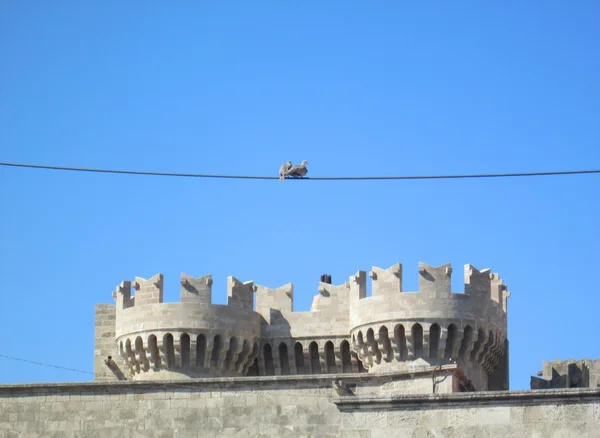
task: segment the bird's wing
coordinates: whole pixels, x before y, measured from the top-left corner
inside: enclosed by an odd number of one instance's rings
[[[298,172],[300,168],[300,166],[299,165],[295,165],[290,168],[287,173],[289,175],[296,175]]]
[[[282,175],[286,173],[292,166],[292,165],[291,161],[288,161],[281,166],[279,171],[280,175]]]
[[[301,165],[303,164],[295,166],[289,171],[290,175],[293,171],[294,175],[303,177],[304,176],[307,174],[307,169],[306,165]]]

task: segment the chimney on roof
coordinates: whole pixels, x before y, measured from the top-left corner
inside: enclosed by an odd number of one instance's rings
[[[331,284],[332,282],[331,275],[325,274],[324,274],[320,276],[320,281],[327,284]]]

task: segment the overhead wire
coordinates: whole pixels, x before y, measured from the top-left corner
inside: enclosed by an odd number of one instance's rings
[[[600,169],[593,169],[591,170],[545,171],[537,172],[499,173],[461,174],[447,175],[410,175],[388,176],[345,176],[286,178],[286,180],[330,181],[335,180],[402,180],[437,179],[493,178],[508,177],[556,176],[561,175],[590,174],[596,174],[600,173]],[[182,173],[106,169],[57,166],[5,162],[0,162],[0,166],[66,171],[72,171],[98,173],[121,174],[151,176],[161,176],[195,178],[236,179],[278,180],[279,176],[228,175],[220,174]]]
[[[37,365],[56,368],[85,374],[93,374],[92,372],[75,369],[60,366],[56,365],[39,362],[29,360],[10,356],[0,354],[0,358],[11,359],[11,360],[20,361]]]
[[[518,177],[571,175],[582,174],[600,174],[600,168],[590,170],[551,171],[541,172],[534,172],[474,174],[434,175],[410,175],[388,176],[348,176],[288,178],[285,179],[312,180],[324,181],[329,180],[406,180],[429,179],[450,179],[483,178]],[[196,178],[237,179],[278,180],[279,176],[228,175],[220,174],[182,173],[124,170],[73,167],[42,165],[5,162],[0,162],[0,166],[36,169],[98,173],[121,174],[149,176],[162,176]],[[0,354],[0,358],[13,360],[85,374],[93,374],[92,372],[29,360]]]

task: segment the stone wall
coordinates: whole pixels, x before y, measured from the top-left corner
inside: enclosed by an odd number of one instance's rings
[[[226,436],[249,437],[419,437],[423,436],[454,437],[502,436],[521,437],[593,437],[600,423],[600,389],[575,389],[449,393],[456,390],[456,370],[445,369],[437,372],[437,394],[432,394],[431,372],[400,375],[380,375],[356,374],[350,375],[220,378],[165,382],[102,382],[0,386],[0,438],[13,437],[212,437]]]
[[[532,376],[530,385],[532,389],[570,388],[577,387],[588,387],[595,388],[600,387],[600,358],[595,360],[585,358],[580,360],[570,359],[567,360],[543,361],[543,369],[537,373],[539,377]]]
[[[99,381],[108,381],[125,380],[125,377],[119,369],[115,367],[111,368],[107,366],[105,362],[109,357],[114,360],[118,358],[118,350],[116,349],[115,332],[115,325],[116,317],[114,304],[97,304],[95,307],[95,331],[94,354],[94,380]]]
[[[412,367],[414,361],[423,361],[432,366],[456,363],[468,374],[471,386],[477,390],[500,390],[509,388],[506,343],[506,316],[508,292],[502,280],[488,269],[480,271],[470,265],[464,265],[464,293],[451,293],[451,264],[436,267],[419,263],[419,288],[417,292],[404,292],[402,264],[398,263],[386,269],[376,267],[370,272],[372,296],[366,297],[367,273],[361,270],[339,286],[321,282],[310,312],[293,312],[293,283],[273,289],[228,277],[227,305],[212,304],[212,275],[194,277],[181,273],[180,303],[163,303],[164,276],[158,274],[149,279],[137,277],[132,281],[123,281],[114,292],[114,347],[108,343],[110,323],[107,304],[96,308],[96,380],[168,380],[188,378],[353,373],[364,372],[375,373],[402,372]],[[111,363],[110,373],[102,364]]]

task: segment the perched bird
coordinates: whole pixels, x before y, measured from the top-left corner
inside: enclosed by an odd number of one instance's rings
[[[285,162],[280,168],[279,173],[280,177],[279,180],[282,181],[286,178],[285,177],[290,169],[292,168],[292,162],[290,161]]]
[[[287,175],[289,176],[302,178],[303,177],[307,174],[307,161],[305,160],[304,159],[300,165],[293,166],[292,168],[287,171]]]

